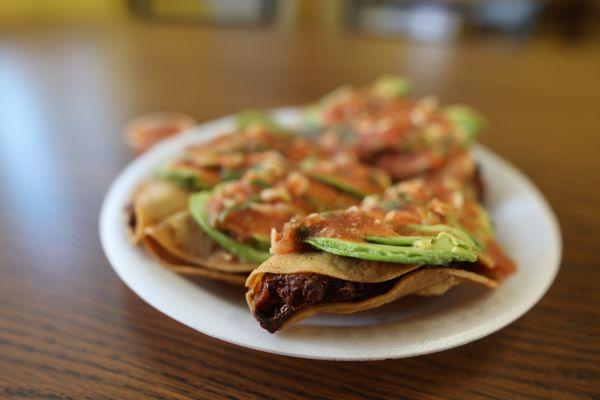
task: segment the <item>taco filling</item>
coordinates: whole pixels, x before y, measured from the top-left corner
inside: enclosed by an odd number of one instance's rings
[[[374,283],[363,283],[334,278],[313,273],[300,273],[296,274],[266,274],[258,293],[254,295],[253,301],[254,313],[261,326],[270,332],[274,332],[282,328],[283,324],[294,314],[309,306],[324,303],[354,302],[379,295],[389,290],[396,280]]]

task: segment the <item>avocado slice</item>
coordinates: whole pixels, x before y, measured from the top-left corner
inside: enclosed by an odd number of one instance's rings
[[[470,107],[463,105],[452,105],[444,108],[444,114],[456,129],[460,141],[463,146],[470,146],[478,134],[485,129],[487,124],[485,118],[476,110]]]
[[[316,173],[312,173],[308,171],[311,177],[320,182],[331,186],[360,199],[362,199],[371,194],[377,189],[373,188],[369,189],[368,187],[364,190],[360,189],[358,186],[348,182],[349,179],[343,180],[338,176],[332,174]],[[382,176],[372,176],[367,179],[378,180],[377,185],[380,185],[380,190],[382,191],[389,186],[389,178],[386,174]]]
[[[189,209],[191,214],[195,220],[206,233],[210,237],[223,248],[239,257],[239,258],[250,262],[261,263],[265,261],[270,257],[270,252],[257,249],[247,244],[239,243],[234,240],[230,237],[211,226],[208,222],[206,215],[206,205],[211,193],[207,191],[203,191],[191,195],[189,201]]]
[[[368,195],[357,188],[351,185],[341,181],[332,175],[322,174],[315,174],[311,173],[310,176],[316,180],[345,192],[360,199],[361,199]]]
[[[310,170],[314,168],[316,160],[310,157],[300,163],[300,167],[310,175],[310,177],[320,182],[333,187],[347,193],[360,199],[361,199],[370,194],[364,192],[358,188],[348,183],[344,182],[334,175],[330,174],[322,173],[317,173]]]
[[[221,174],[220,181],[235,180],[241,178],[243,175],[244,171],[239,169],[222,169]]]
[[[193,191],[210,189],[213,185],[204,180],[198,172],[193,170],[174,167],[168,167],[158,170],[158,178],[174,182],[180,186]]]
[[[373,92],[378,96],[385,99],[391,99],[403,97],[410,93],[411,89],[411,84],[409,80],[401,76],[385,75],[378,78],[372,85]]]
[[[285,130],[274,121],[268,113],[262,110],[253,109],[249,109],[241,112],[236,117],[236,121],[238,129],[242,129],[248,127],[249,125],[257,123],[262,125],[268,129],[273,132],[282,132]]]
[[[158,169],[158,178],[170,181],[184,188],[192,191],[205,190],[211,189],[217,184],[225,181],[238,179],[243,175],[243,170],[223,169],[220,174],[206,170],[193,168],[188,168],[176,165],[168,165]]]
[[[321,128],[323,124],[323,121],[321,116],[320,109],[317,105],[307,106],[303,111],[303,120],[307,130],[310,131],[315,131]]]
[[[425,236],[366,236],[366,241],[378,244],[382,244],[396,246],[407,246],[405,245],[411,246],[418,241],[423,239]]]
[[[446,232],[442,232],[435,236],[412,237],[393,240],[399,245],[347,241],[342,239],[323,237],[309,237],[306,242],[319,249],[337,255],[375,261],[392,262],[406,264],[429,265],[446,265],[454,261],[462,261],[475,262],[477,258],[477,252],[467,244],[454,236]],[[370,237],[371,240],[384,241],[380,237]],[[392,240],[387,239],[389,244]]]
[[[456,237],[478,251],[484,251],[484,246],[475,236],[471,235],[468,231],[461,227],[455,226],[444,225],[440,224],[441,225],[410,225],[409,228],[413,229],[420,232],[432,233],[437,232],[446,232]]]
[[[269,251],[270,247],[270,238],[268,237],[263,236],[259,234],[254,234],[252,235],[253,241],[253,246],[261,250]]]

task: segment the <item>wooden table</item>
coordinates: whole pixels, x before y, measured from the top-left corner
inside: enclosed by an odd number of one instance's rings
[[[600,48],[596,43],[570,47],[540,41],[520,46],[479,42],[450,47],[420,46],[373,38],[300,36],[267,31],[138,25],[107,30],[2,32],[0,41],[0,398],[54,399],[155,398],[273,398],[448,398],[455,399],[528,398],[600,398],[600,206]],[[417,94],[437,93],[445,102],[461,101],[478,106],[493,124],[482,141],[517,165],[541,187],[559,217],[564,239],[563,263],[556,282],[538,305],[515,323],[485,339],[445,352],[411,359],[361,363],[300,360],[252,351],[212,339],[179,324],[145,304],[119,280],[104,257],[98,238],[98,210],[109,184],[131,157],[120,136],[120,127],[129,118],[148,111],[170,109],[189,113],[201,121],[247,108],[304,103],[345,82],[365,83],[383,72],[399,72],[413,77]]]

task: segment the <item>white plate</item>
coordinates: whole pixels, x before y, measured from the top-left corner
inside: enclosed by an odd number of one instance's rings
[[[468,285],[463,285],[453,289],[443,296],[434,298],[406,298],[376,310],[350,315],[322,315],[311,318],[276,334],[270,334],[259,327],[248,310],[241,291],[215,282],[198,285],[165,269],[142,250],[130,243],[126,234],[123,210],[135,186],[151,174],[155,165],[179,152],[190,144],[211,139],[231,129],[235,123],[233,117],[226,117],[200,126],[160,144],[131,163],[116,179],[105,198],[100,217],[100,237],[107,257],[120,278],[136,293],[152,306],[183,324],[215,338],[257,350],[298,357],[338,360],[366,360],[408,357],[435,352],[465,344],[495,332],[518,318],[531,308],[547,291],[558,270],[561,253],[561,237],[556,219],[542,195],[524,175],[498,156],[481,146],[475,147],[475,156],[482,167],[486,188],[487,205],[495,224],[499,241],[518,264],[520,270],[497,289],[491,291]],[[298,122],[297,109],[275,109],[274,116],[281,123],[292,126]]]

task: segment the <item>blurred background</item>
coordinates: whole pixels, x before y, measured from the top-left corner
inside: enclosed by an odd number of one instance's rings
[[[103,129],[98,134],[115,134],[127,118],[149,111],[171,109],[188,113],[200,120],[252,106],[257,107],[308,101],[343,83],[363,84],[380,74],[389,72],[405,74],[415,81],[418,94],[435,92],[452,99],[480,100],[474,92],[490,93],[522,74],[542,86],[541,79],[566,80],[560,64],[574,62],[600,45],[600,3],[592,0],[414,0],[396,1],[374,0],[55,0],[2,0],[0,5],[0,122],[1,130],[14,129],[16,123],[23,130],[41,129],[52,124],[51,117],[90,129]],[[500,67],[503,63],[511,76],[496,73],[492,78],[488,66]],[[473,87],[484,82],[487,87]]]
[[[523,57],[519,61],[537,63],[543,58],[539,52],[561,51],[569,58],[600,44],[600,3],[592,0],[413,0],[397,1],[375,0],[123,0],[2,0],[0,4],[0,103],[5,113],[8,107],[30,113],[27,118],[42,125],[47,123],[39,113],[55,113],[54,106],[88,121],[95,118],[117,122],[108,129],[115,133],[125,118],[144,112],[161,109],[176,109],[202,119],[249,106],[264,106],[309,100],[342,83],[364,83],[379,74],[389,72],[403,73],[415,80],[418,91],[446,94],[447,85],[462,85],[462,97],[469,101],[475,77],[464,77],[462,82],[454,82],[455,69],[469,68],[474,76],[485,74],[485,66],[507,56]],[[463,63],[474,53],[480,57],[479,64]],[[0,120],[20,119],[12,112],[1,116]],[[36,108],[34,102],[42,102],[44,109]]]
[[[90,381],[107,392],[128,382],[146,389],[139,395],[165,397],[167,388],[213,387],[216,383],[205,378],[207,368],[224,368],[241,350],[185,332],[153,311],[116,279],[101,250],[97,232],[99,210],[108,186],[133,157],[122,136],[125,123],[138,116],[165,110],[179,111],[201,122],[245,109],[308,103],[343,84],[365,85],[384,73],[400,74],[412,79],[415,96],[437,94],[443,103],[464,102],[480,110],[489,120],[489,129],[479,140],[520,168],[539,186],[555,210],[563,230],[564,260],[558,279],[546,299],[516,326],[464,350],[418,361],[393,368],[400,378],[415,376],[413,366],[444,371],[462,361],[484,367],[472,379],[483,387],[506,386],[507,396],[536,389],[540,395],[570,396],[570,387],[593,393],[598,389],[591,348],[598,318],[591,314],[597,296],[600,176],[600,0],[410,0],[403,1],[327,0],[0,0],[0,280],[1,330],[6,378],[19,393],[46,398],[88,393]],[[170,377],[161,353],[163,348],[183,356],[183,375]],[[365,365],[363,370],[384,371],[395,364]],[[271,385],[270,371],[257,380],[259,388]],[[346,370],[346,386],[362,369]],[[464,368],[455,370],[447,382],[469,370]],[[502,354],[499,359],[485,358],[500,348]],[[552,357],[572,364],[545,363]],[[231,386],[239,389],[252,375]],[[488,381],[505,374],[494,386]],[[386,385],[396,391],[392,379]]]
[[[591,0],[449,0],[445,1],[307,0],[1,0],[0,5],[0,180],[14,190],[1,194],[0,203],[31,209],[30,221],[62,222],[74,217],[70,202],[91,201],[96,208],[110,181],[131,157],[122,137],[122,126],[135,116],[162,110],[180,111],[202,121],[251,107],[255,108],[306,103],[345,83],[365,84],[385,73],[404,74],[413,81],[416,95],[436,94],[445,102],[464,102],[480,109],[491,121],[490,133],[481,139],[529,173],[548,192],[557,175],[571,176],[573,172],[597,169],[595,146],[579,146],[575,155],[569,143],[594,140],[598,136],[600,95],[600,4]],[[551,156],[556,163],[564,162],[560,170],[539,169],[540,159]],[[8,213],[4,222],[16,225],[26,217]],[[12,171],[27,171],[27,180]],[[36,194],[45,191],[43,202]]]

